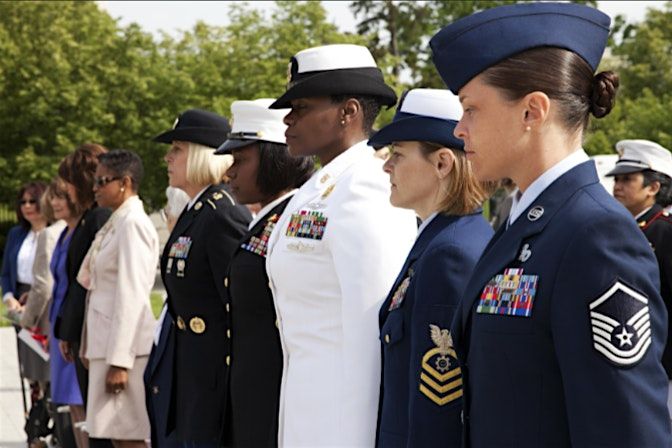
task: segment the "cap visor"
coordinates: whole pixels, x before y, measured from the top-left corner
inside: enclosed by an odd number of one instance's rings
[[[628,174],[632,173],[641,172],[648,169],[647,167],[636,166],[630,165],[621,164],[621,165],[617,164],[612,170],[608,172],[605,176],[613,176],[621,174]]]
[[[394,121],[389,124],[372,136],[368,143],[371,147],[382,147],[390,144],[394,142],[411,141],[424,141],[441,144],[448,148],[454,149],[463,150],[464,144],[462,140],[455,137],[453,134],[457,122],[428,117],[417,116]]]
[[[257,139],[228,139],[216,150],[214,154],[218,155],[225,154],[230,154],[233,149],[241,148],[260,141]]]

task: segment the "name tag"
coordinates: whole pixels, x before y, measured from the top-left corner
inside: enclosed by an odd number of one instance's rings
[[[322,240],[328,219],[321,211],[301,210],[297,213],[292,214],[286,230],[286,236],[318,240]]]
[[[485,287],[481,295],[476,312],[482,314],[493,314],[526,317],[531,316],[532,312],[534,299],[537,289],[538,275],[523,275],[523,269],[505,269],[504,273],[497,275],[491,279]]]

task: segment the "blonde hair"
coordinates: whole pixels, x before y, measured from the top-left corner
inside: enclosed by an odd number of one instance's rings
[[[448,148],[454,156],[454,161],[452,169],[443,190],[444,192],[444,199],[440,205],[439,212],[450,215],[456,215],[460,216],[472,213],[484,204],[483,203],[494,191],[498,182],[479,182],[476,178],[470,163],[468,160],[464,151]],[[446,146],[428,142],[420,142],[420,147],[425,157]]]
[[[190,142],[188,142],[189,148],[187,159],[186,172],[186,180],[193,185],[202,185],[217,184],[223,181],[227,170],[233,163],[233,157],[230,155],[214,155],[215,149],[202,145]]]

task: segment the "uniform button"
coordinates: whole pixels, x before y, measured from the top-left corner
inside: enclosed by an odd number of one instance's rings
[[[155,395],[159,393],[159,387],[157,386],[153,386],[152,389],[152,393],[155,394]]]
[[[384,338],[385,342],[389,344],[390,340],[390,335],[388,334],[386,334]]]
[[[228,354],[226,357],[226,365],[229,366],[230,366],[231,360],[230,356]]]
[[[279,328],[279,320],[277,319],[276,318],[275,323],[276,328]]]
[[[271,289],[272,289],[272,284],[270,280],[268,283],[268,288]]]
[[[230,312],[230,304],[228,303],[226,303],[225,308],[226,308],[226,312]]]
[[[231,336],[231,330],[229,329],[227,329],[227,338],[229,338],[230,340]]]
[[[226,278],[225,276],[224,281],[224,285],[227,289],[228,287],[229,281],[227,276]]]

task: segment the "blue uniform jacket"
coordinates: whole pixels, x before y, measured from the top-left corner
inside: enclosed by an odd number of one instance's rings
[[[144,376],[146,406],[151,427],[151,445],[160,448],[176,447],[180,446],[174,437],[166,437],[168,415],[174,363],[175,328],[171,314],[167,313],[162,323],[158,344],[152,346]]]
[[[2,268],[0,277],[2,290],[2,295],[11,292],[15,295],[18,275],[18,265],[17,261],[18,253],[23,242],[30,231],[19,224],[10,229],[8,233],[3,256]],[[14,297],[17,299],[20,297]]]
[[[656,260],[647,241],[627,211],[609,195],[598,182],[594,164],[591,160],[577,166],[555,180],[507,230],[502,227],[488,245],[470,280],[454,322],[453,333],[465,383],[465,428],[467,447],[537,447],[564,446],[585,447],[672,447],[669,415],[666,407],[667,378],[660,361],[667,334],[667,314],[659,292],[659,276]]]
[[[456,309],[472,270],[493,232],[481,214],[477,213],[461,217],[438,214],[427,226],[418,237],[389,295],[382,305],[379,316],[380,320],[383,364],[377,442],[378,447],[393,447],[460,446],[462,429],[460,416],[462,409],[462,384],[459,366],[453,349],[448,340],[448,330]]]

